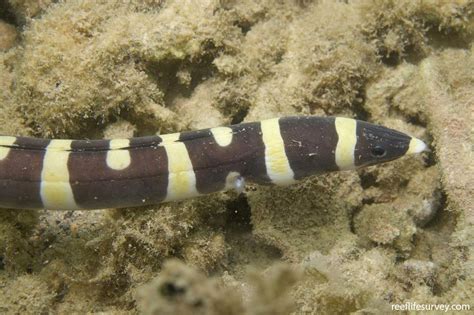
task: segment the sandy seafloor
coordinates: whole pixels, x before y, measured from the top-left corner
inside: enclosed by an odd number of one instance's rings
[[[288,188],[249,185],[242,195],[229,191],[187,201],[131,209],[87,211],[54,211],[0,210],[0,313],[211,314],[389,314],[393,303],[469,303],[474,307],[473,107],[474,99],[474,3],[462,0],[392,1],[208,1],[98,1],[0,0],[0,134],[61,138],[104,138],[138,136],[203,128],[288,115],[335,115],[358,118],[391,127],[426,140],[433,151],[361,170],[313,177]]]

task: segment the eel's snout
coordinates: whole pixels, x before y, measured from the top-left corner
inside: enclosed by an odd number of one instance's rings
[[[413,137],[412,137],[410,141],[408,150],[407,150],[406,154],[415,154],[423,152],[429,152],[430,150],[428,146],[421,140],[417,138]]]

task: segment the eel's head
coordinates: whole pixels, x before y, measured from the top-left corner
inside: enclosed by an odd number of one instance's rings
[[[427,145],[422,141],[416,138],[395,130],[361,121],[358,121],[357,128],[357,143],[354,152],[354,158],[355,166],[359,167],[377,164],[397,159],[405,155],[419,153],[424,151],[428,151]]]

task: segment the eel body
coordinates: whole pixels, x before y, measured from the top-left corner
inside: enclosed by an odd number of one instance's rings
[[[349,118],[308,116],[304,117],[287,117],[181,133],[126,139],[100,140],[53,140],[4,136],[0,137],[0,207],[27,209],[97,209],[136,206],[182,199],[228,189],[242,190],[246,181],[262,184],[287,185],[311,175],[340,170],[348,170],[392,160],[408,154],[422,152],[427,146],[420,140],[394,130]]]

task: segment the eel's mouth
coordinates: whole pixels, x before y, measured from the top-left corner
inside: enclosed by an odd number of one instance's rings
[[[413,137],[412,137],[411,141],[410,139],[409,147],[406,153],[407,154],[413,154],[420,153],[425,151],[429,151],[429,149],[427,145],[421,140],[417,138]]]

